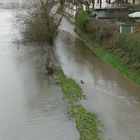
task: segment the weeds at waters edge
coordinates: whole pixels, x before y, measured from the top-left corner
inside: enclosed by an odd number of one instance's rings
[[[140,75],[138,74],[133,70],[127,67],[125,63],[123,62],[121,58],[116,56],[112,54],[107,52],[107,51],[100,47],[98,46],[100,45],[93,40],[89,39],[88,35],[87,35],[80,30],[81,29],[76,28],[76,31],[78,34],[83,40],[85,44],[85,46],[86,46],[100,58],[104,61],[108,63],[109,64],[110,64],[116,69],[123,75],[128,78],[132,80],[136,83],[140,85]]]
[[[72,79],[66,77],[61,69],[62,68],[57,68],[55,73],[56,79],[57,80],[59,81],[59,86],[61,87],[62,91],[63,92],[66,99],[67,99],[71,106],[71,112],[72,116],[76,123],[76,126],[80,134],[80,140],[102,140],[101,135],[100,137],[100,132],[99,128],[100,124],[99,119],[98,121],[97,116],[89,112],[80,105],[80,100],[85,98],[85,96],[82,91],[78,84]]]

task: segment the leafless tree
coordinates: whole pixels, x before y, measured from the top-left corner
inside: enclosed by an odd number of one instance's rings
[[[25,28],[23,32],[23,36],[25,40],[30,41],[43,42],[47,42],[51,44],[53,43],[55,37],[56,37],[58,30],[58,28],[62,20],[63,16],[63,5],[58,5],[58,3],[54,0],[38,0],[38,6],[33,8],[32,10],[29,10],[27,14],[23,16],[23,20],[25,24]]]
[[[25,41],[32,42],[45,42],[45,44],[47,43],[43,60],[44,64],[46,68],[47,73],[52,74],[53,74],[54,68],[54,62],[53,43],[58,32],[60,23],[61,23],[63,17],[64,3],[60,4],[59,1],[51,0],[36,0],[34,6],[31,8],[26,10],[22,16],[22,20],[24,24],[24,28],[22,32],[23,34],[23,38]]]

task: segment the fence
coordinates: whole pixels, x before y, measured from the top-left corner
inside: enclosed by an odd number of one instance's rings
[[[119,25],[120,29],[120,33],[127,32],[125,33],[129,32],[127,33],[133,33],[140,32],[140,25],[135,25],[125,24],[123,25]]]

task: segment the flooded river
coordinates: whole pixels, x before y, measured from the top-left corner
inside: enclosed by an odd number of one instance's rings
[[[90,50],[85,47],[84,43],[79,40],[79,39],[75,37],[74,33],[72,30],[72,26],[67,21],[63,22],[62,30],[66,30],[60,33],[59,37],[56,42],[57,46],[56,49],[56,53],[59,61],[66,75],[76,80],[79,84],[83,90],[88,99],[82,102],[83,106],[89,110],[90,112],[94,112],[99,115],[100,120],[104,123],[104,137],[108,140],[140,140],[140,86],[135,85],[134,83],[125,78],[116,71],[109,65],[105,63],[94,55]],[[83,86],[80,82],[82,80],[86,83]],[[66,32],[71,32],[69,33]]]
[[[40,55],[41,52],[39,48],[36,44],[21,45],[20,43],[12,43],[18,31],[13,20],[15,15],[15,11],[9,8],[5,9],[3,7],[7,7],[5,3],[0,10],[0,140],[79,140],[79,135],[75,127],[75,125],[69,117],[68,114],[68,108],[67,104],[63,99],[63,95],[57,87],[52,84],[52,80],[48,77],[42,73],[40,73],[40,67],[42,67],[42,63]]]
[[[9,9],[9,5],[16,6],[4,0],[0,3],[1,8],[0,11],[0,86],[0,140],[79,140],[79,135],[74,124],[68,115],[68,107],[66,102],[64,102],[62,94],[58,87],[54,86],[51,78],[40,72],[40,69],[43,65],[40,53],[42,53],[38,46],[40,44],[28,44],[12,43],[18,33],[18,28],[12,23],[16,12],[13,10]],[[87,97],[87,100],[81,102],[88,111],[97,113],[104,126],[104,135],[107,140],[140,140],[140,87],[123,77],[117,72],[98,58],[88,49],[84,45],[76,36],[73,30],[73,26],[64,20],[61,26],[62,30],[56,41],[56,45],[55,50],[58,60],[62,67],[66,75],[76,80],[83,90]],[[82,80],[86,83],[83,85],[79,82]]]

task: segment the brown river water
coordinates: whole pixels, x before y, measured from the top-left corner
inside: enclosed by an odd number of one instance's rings
[[[51,78],[40,72],[40,69],[43,65],[40,55],[42,52],[38,46],[40,44],[32,44],[34,43],[27,44],[13,43],[13,41],[18,34],[18,29],[13,21],[15,14],[14,10],[9,9],[9,0],[7,2],[3,0],[3,3],[0,2],[1,7],[0,12],[0,88],[0,140],[79,140],[79,135],[75,127],[75,123],[71,119],[68,114],[69,108],[67,104],[63,99],[63,96],[59,88],[53,85]],[[66,31],[61,31],[60,34],[56,40],[56,45],[55,49],[56,57],[63,69],[66,75],[76,80],[88,98],[81,102],[85,108],[91,112],[95,112],[99,117],[104,126],[103,134],[106,140],[140,140],[140,86],[135,85],[134,83],[122,76],[110,66],[98,58],[78,39],[73,30],[73,26],[64,20],[62,24],[61,29]],[[83,85],[79,82],[82,80],[86,83]],[[13,8],[13,4],[10,4]],[[5,5],[8,3],[8,6]]]

